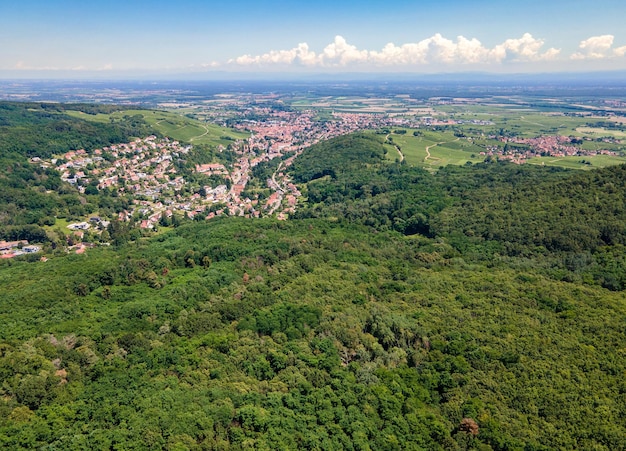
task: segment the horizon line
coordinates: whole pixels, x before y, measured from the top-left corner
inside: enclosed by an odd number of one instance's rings
[[[564,77],[576,79],[606,79],[612,77],[619,77],[626,85],[626,69],[618,70],[558,71],[524,72],[499,72],[479,71],[418,73],[414,72],[309,72],[305,73],[297,72],[253,72],[241,71],[181,72],[169,73],[161,71],[157,72],[140,72],[123,71],[115,72],[87,71],[79,73],[72,71],[30,71],[26,74],[17,74],[18,71],[0,71],[0,82],[58,82],[62,81],[71,82],[117,82],[121,81],[134,82],[148,81],[152,82],[161,81],[188,81],[192,82],[211,81],[233,82],[244,81],[262,81],[266,82],[293,81],[313,81],[338,79],[342,81],[382,81],[386,79],[393,81],[414,78],[425,80],[444,77],[448,79],[460,79],[468,77],[475,81],[483,78],[491,80],[495,78],[509,79],[538,78],[553,78]]]

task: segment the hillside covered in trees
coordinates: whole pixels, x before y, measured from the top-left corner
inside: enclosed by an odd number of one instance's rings
[[[299,157],[291,170],[307,201],[290,220],[224,218],[206,222],[188,222],[158,235],[40,262],[0,261],[0,446],[9,449],[372,449],[487,450],[626,449],[625,329],[624,205],[626,170],[623,166],[585,173],[497,163],[444,168],[435,173],[385,161],[382,144],[375,135],[357,134],[318,144]]]

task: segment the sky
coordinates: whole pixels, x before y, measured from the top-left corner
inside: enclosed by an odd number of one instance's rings
[[[626,0],[527,0],[523,1],[397,0],[317,0],[313,2],[282,1],[132,0],[3,0],[0,4],[0,78],[107,77],[188,74],[273,73],[313,74],[320,73],[462,73],[466,72],[525,73],[626,70]]]

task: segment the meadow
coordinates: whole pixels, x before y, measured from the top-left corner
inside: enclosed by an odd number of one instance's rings
[[[626,137],[626,132],[619,130],[608,130],[603,127],[580,127],[575,130],[580,134],[585,136],[596,137],[612,137],[621,139]]]
[[[539,165],[559,167],[571,169],[575,169],[588,170],[607,167],[626,163],[626,157],[621,156],[603,155],[594,155],[592,156],[578,156],[556,157],[538,157],[527,160],[527,164],[534,164]]]

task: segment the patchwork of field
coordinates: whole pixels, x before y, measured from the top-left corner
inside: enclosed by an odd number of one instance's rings
[[[454,112],[447,108],[447,117],[455,121],[465,122],[478,121],[488,121],[494,124],[481,125],[479,130],[486,134],[496,134],[501,131],[525,138],[530,138],[542,135],[581,136],[580,128],[586,127],[591,123],[597,122],[601,118],[567,116],[560,114],[537,113],[532,111],[512,112],[505,109],[495,112],[491,109],[492,113],[478,112]],[[477,130],[476,126],[470,123],[460,123],[460,128],[465,129],[469,128]],[[602,136],[612,136],[608,133]],[[482,110],[485,108],[476,108]]]
[[[423,102],[414,100],[405,96],[389,97],[391,98],[378,97],[374,98],[370,97],[346,96],[327,96],[325,97],[307,97],[294,99],[289,102],[292,107],[298,109],[331,110],[335,112],[354,113],[378,113],[395,114],[399,113],[406,114],[432,114],[433,110],[425,106]]]
[[[433,131],[422,129],[399,129],[388,135],[385,145],[387,151],[386,158],[391,161],[400,161],[404,159],[407,164],[423,167],[427,169],[435,169],[449,164],[458,165],[483,162],[486,158],[485,151],[488,146],[503,146],[502,142],[491,139],[471,139],[457,136],[451,131]],[[531,158],[525,161],[532,164],[587,170],[626,163],[626,156],[612,155],[594,155],[590,156],[578,156],[556,157],[552,156]],[[587,150],[599,150],[608,148],[608,143],[589,141],[582,144],[581,148]],[[399,148],[402,155],[398,153]]]
[[[391,161],[403,161],[407,164],[434,169],[450,164],[459,165],[484,161],[490,149],[502,149],[505,143],[495,138],[503,136],[523,138],[534,138],[544,136],[564,136],[580,139],[577,145],[581,150],[592,152],[608,151],[620,154],[577,157],[538,157],[527,161],[532,164],[541,164],[580,169],[588,169],[626,162],[626,158],[621,156],[626,150],[626,145],[621,142],[626,136],[626,125],[610,115],[599,115],[591,109],[576,111],[582,105],[572,105],[573,110],[560,110],[548,98],[538,103],[532,99],[495,98],[475,99],[414,99],[409,96],[371,96],[356,95],[335,96],[297,95],[280,99],[291,109],[316,111],[316,120],[321,122],[338,120],[334,113],[382,114],[405,121],[404,127],[389,129],[386,158]],[[227,145],[237,139],[246,139],[248,135],[204,121],[189,118],[183,113],[198,113],[193,106],[187,105],[191,110],[172,104],[176,111],[128,110],[111,114],[89,115],[77,112],[72,114],[87,120],[103,122],[116,121],[125,116],[139,115],[165,136],[194,144]],[[235,96],[211,100],[211,108],[219,108],[223,100],[225,109],[234,102],[244,102]]]
[[[585,136],[596,137],[612,137],[621,139],[626,137],[626,132],[619,130],[608,130],[603,127],[577,127],[576,132]]]

